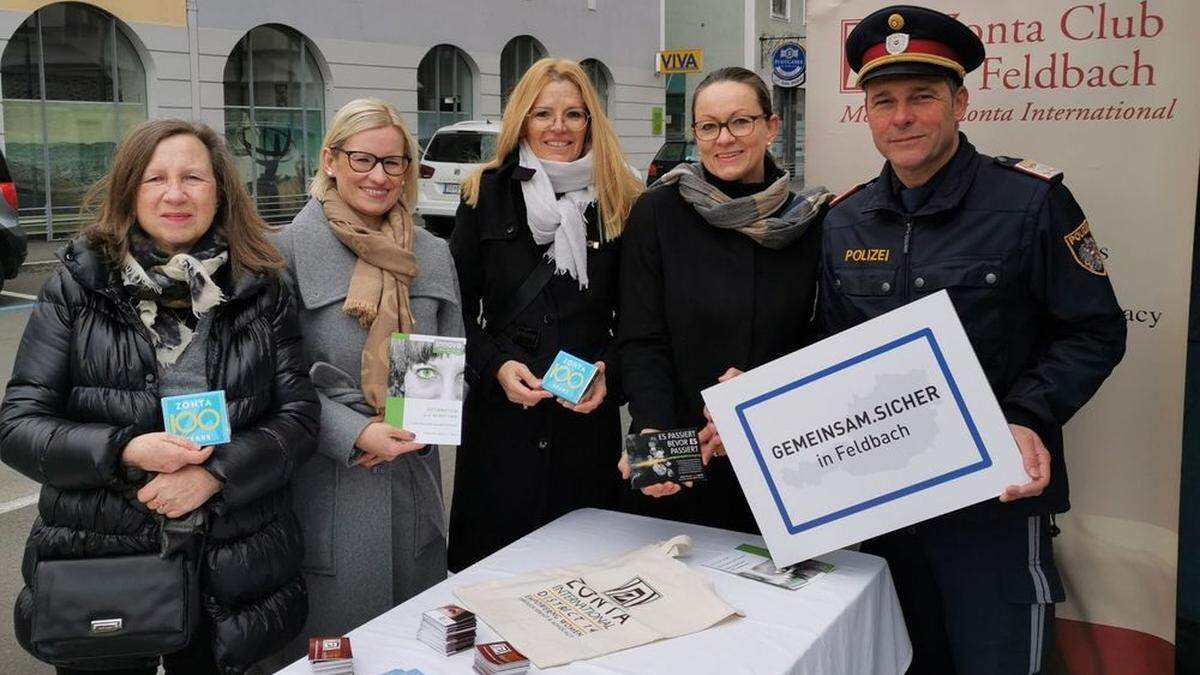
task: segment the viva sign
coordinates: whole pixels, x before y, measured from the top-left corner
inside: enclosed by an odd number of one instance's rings
[[[703,67],[703,53],[701,49],[677,49],[659,51],[656,55],[656,70],[660,73],[670,74],[700,72]]]

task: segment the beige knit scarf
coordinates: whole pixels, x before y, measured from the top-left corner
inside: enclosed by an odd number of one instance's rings
[[[347,314],[358,319],[368,331],[361,358],[361,385],[366,402],[381,414],[386,404],[390,337],[395,332],[413,332],[415,322],[410,308],[409,288],[419,269],[412,250],[414,234],[411,213],[400,203],[388,211],[377,230],[368,225],[361,215],[342,201],[335,188],[331,187],[318,197],[334,236],[357,256],[343,308]]]

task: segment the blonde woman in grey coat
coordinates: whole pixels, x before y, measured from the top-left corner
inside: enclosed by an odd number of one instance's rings
[[[446,244],[412,223],[411,210],[416,198],[418,151],[396,108],[378,99],[359,99],[346,104],[334,117],[323,143],[321,166],[310,190],[314,197],[275,240],[293,277],[300,300],[302,333],[322,405],[318,453],[297,471],[293,483],[295,506],[303,528],[305,551],[304,569],[310,597],[309,619],[301,637],[340,635],[446,578],[446,544],[438,449],[413,443],[413,434],[379,421],[386,396],[389,337],[394,332],[462,336],[464,331],[455,269]],[[286,656],[299,656],[302,648],[298,641]]]

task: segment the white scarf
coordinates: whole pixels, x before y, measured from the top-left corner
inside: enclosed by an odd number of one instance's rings
[[[555,264],[557,273],[566,273],[578,280],[580,289],[588,287],[586,259],[587,253],[587,236],[584,212],[595,199],[592,156],[590,151],[582,157],[572,162],[559,162],[539,159],[525,141],[520,142],[519,165],[534,170],[532,178],[521,183],[527,214],[527,218],[535,243],[542,245],[554,242],[545,255]]]

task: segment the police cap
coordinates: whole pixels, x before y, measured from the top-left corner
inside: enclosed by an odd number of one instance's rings
[[[889,75],[952,75],[961,82],[966,73],[978,67],[984,59],[985,51],[983,43],[966,25],[947,15],[931,9],[908,5],[893,5],[873,12],[856,25],[845,41],[845,55],[850,66],[858,75],[857,86],[873,78]]]

